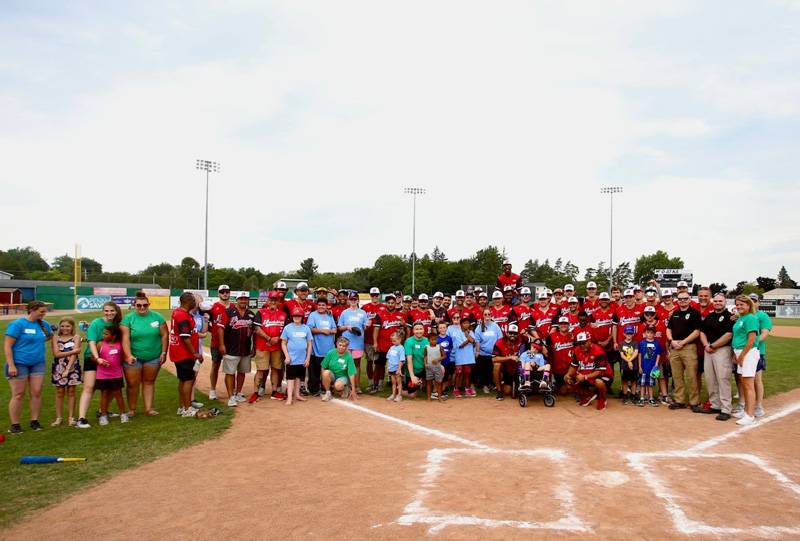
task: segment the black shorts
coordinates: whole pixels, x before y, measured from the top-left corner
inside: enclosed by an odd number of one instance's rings
[[[629,369],[627,363],[623,361],[622,366],[623,366],[621,378],[622,381],[631,382],[637,382],[640,374],[638,363],[633,363],[634,367],[633,369]]]
[[[443,364],[445,371],[444,380],[447,381],[452,378],[455,373],[455,364],[454,362],[450,362],[446,364]]]
[[[223,357],[221,353],[218,348],[213,347],[211,348],[210,349],[212,362],[221,362]]]
[[[87,350],[87,354],[84,357],[84,361],[83,370],[84,372],[97,371],[97,365],[96,361],[92,358],[90,350]]]
[[[95,383],[95,389],[103,391],[113,391],[122,389],[124,386],[124,378],[113,378],[111,379],[97,379]]]
[[[194,367],[195,359],[187,359],[180,361],[174,362],[175,367],[178,380],[182,382],[189,381],[194,381],[197,373],[194,371]]]
[[[378,352],[378,354],[377,358],[374,362],[374,366],[385,366],[387,362],[387,352]]]
[[[304,380],[306,373],[306,369],[304,365],[292,365],[290,364],[286,366],[286,380]]]

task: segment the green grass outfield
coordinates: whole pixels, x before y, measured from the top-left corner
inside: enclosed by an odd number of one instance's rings
[[[800,326],[800,318],[773,318],[773,326]]]
[[[54,419],[55,392],[49,378],[52,355],[48,354],[48,368],[43,389],[43,399],[40,420],[46,429],[38,433],[28,429],[29,416],[26,399],[22,417],[23,434],[12,436],[6,432],[9,424],[7,408],[11,392],[6,381],[0,382],[0,427],[7,438],[0,448],[0,528],[23,518],[24,514],[49,505],[75,494],[124,470],[150,462],[156,458],[220,435],[230,426],[232,415],[225,407],[219,417],[207,420],[185,419],[176,416],[177,400],[177,379],[165,370],[161,371],[157,381],[155,409],[162,414],[156,417],[136,416],[130,424],[120,425],[118,418],[112,418],[110,425],[103,427],[97,426],[94,414],[99,404],[99,392],[95,392],[95,400],[90,408],[92,428],[84,430],[64,426],[53,428],[49,426]],[[52,455],[70,457],[85,457],[89,460],[84,463],[21,466],[18,462],[21,455]],[[90,321],[100,314],[81,314],[80,319]],[[0,331],[4,332],[9,321],[0,321]],[[58,319],[50,317],[48,321],[55,324]]]

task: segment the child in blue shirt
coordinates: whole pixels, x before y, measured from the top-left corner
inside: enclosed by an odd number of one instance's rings
[[[445,370],[444,380],[442,385],[443,389],[442,390],[443,396],[447,397],[447,387],[454,373],[455,367],[453,357],[453,343],[452,339],[447,332],[448,326],[446,322],[442,322],[437,325],[438,334],[437,339],[437,344],[443,348],[445,355],[442,361],[442,365]]]
[[[651,373],[654,368],[660,364],[660,357],[663,352],[660,344],[655,339],[656,328],[649,324],[644,331],[644,340],[639,342],[638,348],[641,366],[641,373],[639,381],[640,387],[640,398],[638,404],[642,408],[647,400],[651,406],[656,407],[660,404],[653,398],[653,388],[656,378],[652,377]]]
[[[402,401],[402,370],[406,357],[405,349],[403,345],[403,332],[396,331],[391,334],[390,340],[392,344],[387,353],[388,369],[391,383],[392,391],[391,395],[386,400],[393,401],[398,402]]]
[[[541,339],[535,339],[531,345],[531,349],[524,352],[519,356],[523,378],[523,382],[519,389],[530,389],[531,383],[531,379],[538,381],[540,390],[546,388],[548,384],[547,380],[549,377],[550,365],[542,353],[543,347],[543,343]]]

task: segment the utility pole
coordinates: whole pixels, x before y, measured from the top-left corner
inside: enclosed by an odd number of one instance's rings
[[[403,189],[405,194],[411,194],[413,199],[412,208],[412,255],[411,253],[412,261],[412,289],[411,293],[415,294],[415,277],[416,255],[415,241],[416,223],[416,199],[417,195],[424,195],[427,191],[423,188],[411,187],[407,187]]]
[[[613,197],[615,193],[622,193],[624,188],[617,186],[610,186],[608,187],[602,187],[600,191],[603,194],[609,194],[610,200],[610,231],[609,244],[610,242],[609,251],[609,290],[613,285]]]

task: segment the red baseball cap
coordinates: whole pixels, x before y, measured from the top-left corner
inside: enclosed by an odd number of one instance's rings
[[[269,291],[268,294],[268,298],[271,299],[278,299],[279,297],[279,295],[277,291]]]
[[[291,314],[292,317],[299,316],[304,316],[305,314],[304,310],[301,307],[297,306],[292,309]]]

